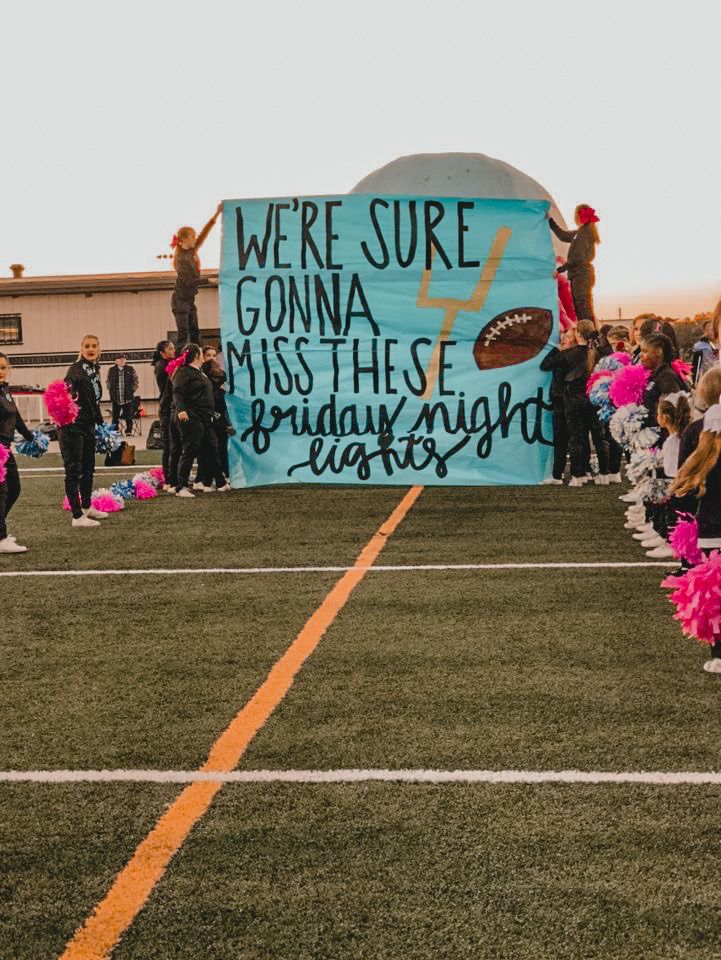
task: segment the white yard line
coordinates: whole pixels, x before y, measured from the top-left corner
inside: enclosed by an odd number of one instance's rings
[[[98,783],[123,782],[172,783],[179,784],[206,781],[219,783],[298,783],[303,784],[354,783],[375,781],[442,784],[449,783],[514,784],[552,783],[585,784],[721,785],[721,772],[671,771],[616,771],[546,770],[542,771],[524,770],[345,769],[327,770],[245,770],[222,773],[194,771],[113,769],[109,770],[45,770],[0,772],[0,783],[36,783],[57,784],[87,782]]]
[[[338,565],[318,566],[262,567],[172,568],[117,568],[80,570],[74,569],[10,571],[0,571],[0,578],[41,577],[125,576],[182,575],[206,575],[211,574],[244,575],[322,573],[338,573],[358,569],[368,572],[461,571],[549,569],[614,569],[637,568],[666,568],[679,565],[677,560],[664,561],[616,562],[569,562],[521,563],[437,564],[377,565],[362,568]]]
[[[149,464],[137,464],[133,466],[111,467],[95,467],[94,474],[105,473],[120,475],[131,472],[135,473],[150,469],[161,465],[160,463],[153,463]],[[64,467],[45,467],[41,468],[29,468],[19,469],[19,474],[24,477],[33,476],[47,476],[51,474],[64,472]]]

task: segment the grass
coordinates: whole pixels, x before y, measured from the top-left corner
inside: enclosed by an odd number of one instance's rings
[[[178,958],[358,960],[630,958],[716,958],[721,929],[716,889],[719,789],[710,787],[417,785],[376,783],[339,785],[226,785],[196,828],[113,956],[127,960]],[[718,680],[700,671],[702,652],[681,636],[659,584],[661,569],[378,572],[367,574],[241,762],[243,768],[425,767],[718,770]],[[4,702],[0,768],[194,768],[341,575],[309,573],[238,577],[213,574],[0,580],[6,618],[0,649]],[[32,549],[25,556],[0,560],[1,569],[350,565],[403,493],[389,488],[268,488],[180,501],[168,497],[132,505],[94,531],[73,531],[61,509],[62,479],[59,474],[23,476],[24,493],[11,518],[13,531]],[[142,784],[40,786],[0,784],[0,957],[26,960],[58,954],[179,788]],[[623,529],[617,489],[429,488],[379,555],[380,564],[641,560],[644,554]]]

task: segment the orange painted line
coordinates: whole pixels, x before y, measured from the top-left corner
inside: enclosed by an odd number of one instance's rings
[[[67,945],[59,960],[106,960],[142,908],[175,854],[182,846],[191,830],[207,811],[216,794],[223,786],[222,781],[194,782],[182,792],[135,851],[131,859],[119,874],[105,897]],[[415,503],[424,488],[416,486],[410,489],[360,553],[354,565],[335,585],[270,672],[262,685],[215,742],[201,771],[227,773],[235,768],[250,742],[285,696],[302,665],[312,653],[390,537]]]

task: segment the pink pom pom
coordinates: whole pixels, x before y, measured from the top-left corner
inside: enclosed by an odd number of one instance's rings
[[[669,599],[677,607],[673,618],[680,622],[684,634],[694,637],[700,642],[712,644],[721,638],[721,552],[715,550],[705,561],[679,577],[670,576],[662,582],[662,586],[674,591]]]
[[[690,376],[692,368],[690,364],[680,359],[675,359],[671,364],[672,369],[684,380],[688,380]]]
[[[604,378],[610,378],[612,375],[612,371],[604,370],[601,370],[592,372],[588,379],[586,387],[586,395],[590,396],[591,390],[595,383]]]
[[[6,467],[5,465],[10,455],[10,449],[3,444],[0,444],[0,483],[4,483],[6,476]]]
[[[165,477],[164,472],[162,467],[152,467],[148,472],[157,482],[161,486],[165,484]]]
[[[170,377],[180,367],[184,365],[186,356],[186,352],[182,352],[179,356],[168,362],[165,368],[166,374]]]
[[[609,356],[624,366],[630,365],[631,361],[631,356],[627,353],[623,351],[618,351],[613,353]]]
[[[698,524],[696,518],[688,514],[678,514],[679,519],[668,540],[676,559],[684,560],[695,566],[703,561],[703,554],[698,546]]]
[[[111,494],[101,494],[103,495],[93,496],[91,500],[92,506],[97,510],[108,513],[112,513],[120,511],[122,508],[121,504]]]
[[[609,398],[617,409],[629,403],[639,404],[650,376],[650,372],[641,365],[628,365],[614,371],[611,385],[609,389]]]
[[[80,408],[70,394],[67,384],[62,379],[49,384],[43,395],[45,405],[50,417],[57,425],[63,427],[76,421]]]
[[[134,486],[135,494],[138,499],[149,499],[157,496],[157,491],[152,485],[143,481],[139,480],[134,482]]]
[[[63,500],[63,510],[69,511],[71,509],[70,506],[69,501],[67,496],[65,496]]]

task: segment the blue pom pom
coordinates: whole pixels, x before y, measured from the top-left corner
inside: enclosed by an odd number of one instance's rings
[[[111,485],[110,490],[112,494],[120,497],[125,500],[131,500],[135,495],[133,484],[131,480],[120,480]]]
[[[122,440],[120,433],[108,424],[104,423],[96,426],[96,452],[101,453],[107,453],[115,451],[120,447]]]
[[[23,441],[15,444],[15,449],[18,454],[35,458],[39,458],[47,452],[49,445],[49,438],[39,430],[34,430],[32,441]]]

